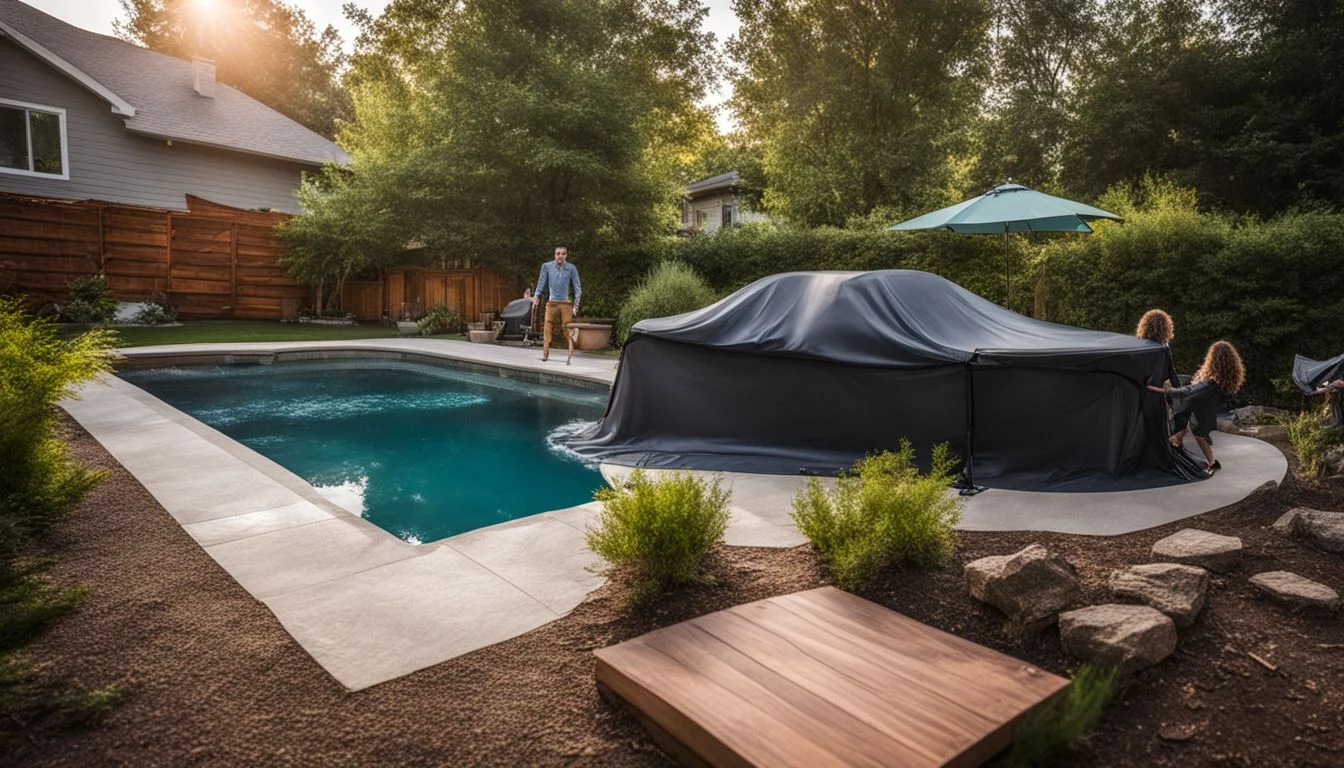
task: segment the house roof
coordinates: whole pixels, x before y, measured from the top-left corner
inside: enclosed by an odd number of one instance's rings
[[[349,163],[349,155],[334,143],[232,87],[217,82],[212,99],[198,95],[193,88],[193,63],[146,49],[127,42],[72,26],[16,0],[0,0],[0,35],[9,38],[109,103],[112,112],[123,118],[128,131],[148,136],[314,165],[328,162]]]
[[[686,185],[686,192],[693,196],[701,193],[723,189],[729,189],[740,185],[740,177],[736,170],[699,180]]]

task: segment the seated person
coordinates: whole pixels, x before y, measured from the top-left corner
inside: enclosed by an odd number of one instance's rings
[[[1327,406],[1330,424],[1334,426],[1344,426],[1344,387],[1344,378],[1332,381],[1328,381],[1308,396],[1328,395],[1329,399]]]
[[[1197,444],[1206,459],[1206,470],[1211,473],[1222,467],[1213,456],[1211,433],[1216,426],[1218,408],[1222,399],[1239,391],[1245,380],[1245,371],[1238,351],[1227,341],[1218,341],[1209,347],[1203,362],[1189,386],[1175,387],[1168,385],[1160,387],[1149,385],[1151,391],[1169,395],[1172,399],[1172,408],[1176,414],[1191,414],[1195,421],[1194,431]],[[1184,429],[1172,436],[1173,445],[1179,445],[1184,433]]]

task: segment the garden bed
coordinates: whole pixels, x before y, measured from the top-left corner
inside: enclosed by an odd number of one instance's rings
[[[270,613],[229,578],[87,434],[66,419],[77,457],[111,474],[58,531],[52,543],[55,581],[87,584],[93,592],[86,607],[30,647],[46,678],[71,678],[90,686],[119,682],[126,698],[99,728],[62,732],[36,725],[14,741],[0,761],[36,765],[82,765],[92,763],[264,763],[654,766],[668,764],[633,720],[601,699],[593,683],[593,650],[709,611],[825,583],[810,547],[778,550],[718,547],[707,565],[718,586],[682,591],[632,613],[618,584],[601,588],[570,615],[529,634],[352,695],[340,687],[294,643]],[[1344,484],[1321,489],[1288,488],[1256,495],[1235,506],[1165,527],[1113,538],[1021,533],[962,533],[952,569],[893,577],[865,595],[919,620],[1059,673],[1071,668],[1053,629],[1026,640],[1005,631],[1002,615],[966,595],[960,564],[1039,541],[1077,566],[1088,600],[1102,600],[1104,579],[1113,568],[1147,560],[1152,542],[1187,525],[1243,537],[1248,561],[1231,575],[1215,575],[1207,607],[1170,659],[1137,675],[1107,713],[1089,743],[1057,764],[1084,766],[1327,766],[1344,762],[1344,620],[1296,615],[1255,597],[1245,579],[1258,571],[1284,569],[1340,586],[1344,558],[1288,541],[1267,528],[1283,511],[1297,504],[1344,511]],[[1273,672],[1251,657],[1251,653],[1277,667]]]

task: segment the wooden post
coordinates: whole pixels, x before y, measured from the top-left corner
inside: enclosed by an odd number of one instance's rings
[[[238,290],[238,266],[237,262],[238,242],[238,226],[236,220],[230,223],[230,259],[231,263],[230,280],[231,293],[230,306],[230,316],[236,318],[237,314],[236,306]]]
[[[105,268],[105,224],[104,215],[106,206],[98,205],[98,257],[97,261],[99,273],[103,272]]]
[[[174,219],[172,213],[167,214],[167,241],[166,246],[167,268],[167,288],[166,293],[171,297],[173,286],[172,282],[173,278],[173,233],[174,229],[173,225]]]

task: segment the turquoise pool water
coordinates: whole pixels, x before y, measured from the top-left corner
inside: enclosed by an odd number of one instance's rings
[[[408,362],[335,360],[254,365],[200,366],[122,372],[121,377],[271,459],[308,481],[329,499],[407,541],[422,543],[519,517],[585,503],[603,483],[599,473],[553,444],[552,436],[602,416],[606,394],[574,388],[530,384],[469,370]]]

